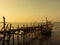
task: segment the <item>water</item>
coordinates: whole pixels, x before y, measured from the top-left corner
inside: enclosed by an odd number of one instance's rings
[[[26,45],[60,45],[60,23],[54,23],[54,25],[51,36],[45,36],[41,38],[39,37],[40,38],[33,40],[35,41],[32,41],[28,44]],[[17,45],[17,39],[16,41],[17,36],[15,34],[15,45]],[[16,27],[14,28],[16,28],[18,24],[16,23],[15,23],[12,25]],[[20,41],[21,41],[23,37],[20,36]],[[1,23],[0,27],[2,28],[3,25]],[[21,22],[19,25],[22,26]],[[28,24],[31,26],[31,23]],[[12,42],[13,41],[9,42],[12,43]],[[0,42],[1,44],[1,40]],[[24,24],[23,23],[23,25],[24,25]],[[25,23],[25,25],[26,25],[26,24]]]
[[[54,27],[52,31],[52,35],[51,36],[47,36],[40,39],[40,38],[35,40],[32,44],[31,42],[30,45],[60,45],[60,23],[54,23]]]

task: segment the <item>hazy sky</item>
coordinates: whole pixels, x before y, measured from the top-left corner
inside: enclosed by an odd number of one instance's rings
[[[36,22],[34,21],[39,22],[45,21],[45,17],[48,17],[49,20],[56,21],[60,21],[60,0],[0,0],[0,21],[2,21],[2,17],[5,16],[6,17],[6,21],[9,22]]]

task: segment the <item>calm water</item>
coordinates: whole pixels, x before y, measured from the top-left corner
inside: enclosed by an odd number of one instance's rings
[[[52,31],[52,35],[50,37],[48,36],[44,37],[40,39],[36,39],[33,43],[30,43],[30,45],[60,45],[60,23],[54,23],[54,27]]]
[[[53,28],[51,36],[48,36],[41,38],[36,39],[28,44],[26,45],[60,45],[60,23],[54,23],[54,28]],[[16,23],[12,25],[16,27],[14,28],[16,28],[18,24],[17,25]],[[1,26],[0,30],[2,27],[1,28],[2,24],[1,23],[0,28]],[[23,25],[21,24],[20,24],[21,26]],[[16,43],[16,41],[14,42]],[[18,44],[14,44],[16,45]],[[31,25],[31,24],[30,23],[30,25]],[[15,40],[16,40],[16,39],[15,38]],[[20,38],[20,40],[21,40],[21,39]]]

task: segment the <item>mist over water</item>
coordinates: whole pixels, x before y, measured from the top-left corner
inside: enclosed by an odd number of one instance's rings
[[[26,45],[60,45],[60,23],[55,23],[52,25],[54,25],[51,36],[46,36],[41,38],[35,39],[35,40],[28,44]],[[31,27],[31,23],[19,23],[19,25],[21,26],[25,24],[26,25],[30,25]],[[13,25],[11,26],[15,26],[13,27],[17,28],[18,23],[12,23]],[[15,45],[17,45],[17,41],[16,38],[17,38],[15,34]],[[0,30],[3,26],[3,23],[0,23]],[[20,36],[20,41],[21,41],[23,37]],[[13,41],[9,42],[12,43],[12,42]],[[9,24],[10,24],[10,23],[9,22]],[[12,39],[11,38],[11,40],[12,40]],[[0,43],[1,43],[1,42],[0,41]]]

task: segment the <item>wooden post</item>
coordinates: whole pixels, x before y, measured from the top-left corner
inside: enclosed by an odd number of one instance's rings
[[[23,40],[23,44],[21,45],[24,45],[24,36],[25,32],[23,33],[22,34]],[[25,28],[25,25],[23,25],[23,28]]]
[[[11,34],[10,36],[10,33],[12,32],[9,32],[9,41],[10,41]],[[12,27],[12,24],[10,24],[10,31]]]
[[[13,38],[13,45],[14,45],[14,34],[12,34]]]
[[[8,25],[7,23],[6,29],[7,31]]]
[[[4,34],[3,45],[5,45],[5,38],[6,34],[5,25],[5,17],[3,15],[3,23],[4,27],[3,25],[4,29]]]
[[[12,35],[13,45],[14,45],[14,32]],[[14,27],[13,28],[14,30]]]
[[[17,45],[19,45],[19,24],[17,30],[18,30],[17,33]]]
[[[11,44],[10,43],[10,41],[11,35],[10,37],[10,32],[12,25],[13,24],[10,24],[10,28],[8,34],[7,41],[7,45]]]
[[[7,39],[7,45],[8,45],[8,33],[6,33]],[[8,25],[7,23],[6,29],[7,31]]]
[[[3,15],[3,19],[4,29],[5,31],[5,17]]]

